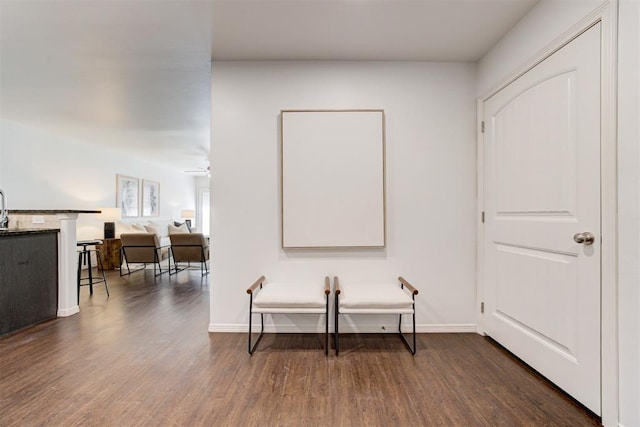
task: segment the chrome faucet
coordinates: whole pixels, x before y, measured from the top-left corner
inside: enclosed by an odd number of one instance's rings
[[[0,195],[2,199],[2,201],[0,205],[0,229],[7,229],[9,220],[8,215],[8,211],[6,205],[7,205],[6,201],[6,197],[3,191],[0,188]]]

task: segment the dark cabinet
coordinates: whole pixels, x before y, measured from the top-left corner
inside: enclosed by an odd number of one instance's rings
[[[0,335],[52,318],[56,317],[58,300],[58,253],[57,232],[40,233],[0,236]]]

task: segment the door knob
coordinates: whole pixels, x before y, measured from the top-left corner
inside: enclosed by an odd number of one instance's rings
[[[586,246],[591,245],[595,242],[595,237],[593,233],[589,232],[584,232],[580,233],[576,233],[573,237],[574,241],[577,243],[583,244]]]

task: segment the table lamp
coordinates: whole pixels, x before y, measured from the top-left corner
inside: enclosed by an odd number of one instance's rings
[[[196,217],[195,216],[195,210],[186,209],[181,211],[181,217],[186,220],[184,221],[186,222],[190,230],[191,228],[191,219]]]
[[[104,239],[110,239],[115,238],[115,221],[121,219],[121,208],[100,208],[101,212],[98,216],[98,219],[105,221],[104,224]]]

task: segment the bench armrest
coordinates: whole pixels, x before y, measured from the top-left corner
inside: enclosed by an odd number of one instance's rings
[[[248,295],[249,294],[252,294],[259,285],[260,287],[265,279],[265,277],[264,276],[260,276],[247,290]]]
[[[400,276],[398,279],[402,285],[408,289],[413,295],[417,295],[418,294],[418,290],[406,280],[402,277]]]
[[[340,285],[339,282],[339,278],[336,276],[334,276],[334,284],[335,294],[338,295],[341,293]]]

